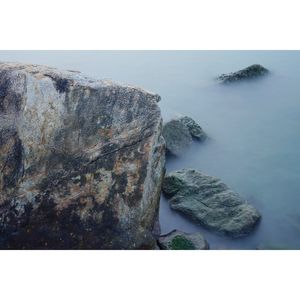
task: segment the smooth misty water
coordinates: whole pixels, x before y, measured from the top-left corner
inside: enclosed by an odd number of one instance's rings
[[[25,52],[1,51],[0,60],[44,64],[65,69],[79,70],[91,76],[111,79],[140,86],[159,94],[163,97],[160,105],[165,121],[177,114],[183,114],[193,117],[202,126],[211,139],[203,144],[194,144],[183,157],[167,161],[167,170],[174,170],[185,167],[196,168],[206,173],[220,178],[260,210],[262,216],[262,220],[256,231],[248,237],[234,240],[211,233],[170,209],[166,200],[162,197],[160,215],[160,220],[163,234],[175,228],[189,232],[202,231],[213,249],[230,249],[281,248],[300,249],[300,52],[282,51],[137,51],[109,51],[91,52],[83,51],[53,52],[49,51],[39,52],[31,51]],[[264,79],[226,86],[218,85],[213,78],[219,74],[237,70],[254,63],[259,63],[270,69],[272,74]]]

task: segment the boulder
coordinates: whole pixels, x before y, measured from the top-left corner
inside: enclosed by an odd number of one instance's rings
[[[179,156],[183,154],[186,149],[190,146],[192,142],[192,138],[197,139],[195,140],[201,141],[205,140],[207,136],[201,127],[191,118],[186,116],[182,116],[172,120],[165,123],[163,127],[163,136],[165,140],[166,144],[167,153],[171,154],[175,156]]]
[[[207,137],[207,136],[203,130],[197,122],[190,117],[186,116],[184,116],[179,118],[179,121],[187,127],[192,137],[197,140],[202,141],[206,139]]]
[[[162,120],[160,110],[157,104],[159,96],[138,88],[85,77],[81,73],[72,71],[60,71],[56,69],[42,66],[13,63],[0,63],[0,249],[154,249],[157,241],[152,234],[158,215],[160,193],[164,167],[164,142],[162,136]]]
[[[188,217],[205,227],[214,231],[233,237],[240,237],[249,234],[255,227],[260,219],[260,215],[258,211],[244,200],[219,179],[214,177],[209,176],[192,169],[184,169],[178,171],[172,172],[166,175],[163,184],[163,191],[167,198],[169,198],[169,203],[172,209],[179,211]]]
[[[182,232],[178,230],[174,230],[169,233],[165,235],[160,236],[159,240],[158,238],[158,243],[159,247],[163,250],[205,250],[209,249],[209,245],[207,241],[205,240],[201,234],[202,233],[195,232],[197,233],[188,233]]]
[[[192,142],[192,138],[190,133],[188,129],[181,121],[177,119],[174,119],[164,124],[162,133],[165,141],[166,143],[166,147],[167,153],[168,153],[175,156],[179,156],[183,154],[186,149],[190,146]]]
[[[228,83],[245,80],[251,79],[263,76],[269,73],[269,70],[258,64],[255,64],[250,66],[236,72],[225,74],[220,75],[217,79],[221,82],[224,83]]]

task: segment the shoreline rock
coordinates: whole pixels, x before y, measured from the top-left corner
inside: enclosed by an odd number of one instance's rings
[[[167,154],[172,154],[170,155],[178,156],[182,155],[187,148],[192,144],[192,138],[188,129],[181,121],[177,119],[174,119],[168,122],[167,122],[163,125],[163,129],[162,134],[164,138],[166,144],[166,148]]]
[[[2,171],[0,175],[0,231],[1,239],[0,248],[5,249],[155,249],[156,240],[152,233],[158,215],[159,203],[164,166],[165,148],[162,136],[162,118],[157,102],[161,97],[141,89],[86,77],[77,72],[61,71],[50,67],[12,63],[0,63],[0,167]]]
[[[186,116],[184,116],[179,118],[179,121],[187,127],[192,137],[193,138],[199,141],[204,141],[207,137],[207,135],[206,134],[198,123],[190,117]]]
[[[186,233],[178,230],[174,230],[172,231],[159,237],[158,242],[160,249],[165,250],[208,250],[209,248],[209,244],[199,232],[195,233]]]
[[[261,77],[269,73],[269,70],[258,64],[255,64],[235,72],[220,75],[217,79],[219,81],[223,83],[229,83],[247,80],[256,78]]]
[[[201,225],[216,232],[233,237],[240,237],[249,234],[257,225],[261,217],[259,213],[254,207],[249,204],[219,179],[211,176],[206,175],[195,170],[189,169],[183,169],[181,170],[172,172],[166,175],[163,184],[163,191],[167,198],[172,209],[177,210]]]
[[[192,118],[185,116],[181,116],[183,117],[176,118],[169,121],[164,124],[162,134],[166,143],[166,147],[167,153],[176,156],[181,156],[187,149],[192,143],[193,139],[195,139],[198,141],[204,141],[207,137],[205,133],[201,127]]]

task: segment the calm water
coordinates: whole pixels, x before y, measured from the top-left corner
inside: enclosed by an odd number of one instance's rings
[[[110,79],[140,86],[159,94],[163,97],[160,105],[165,121],[178,114],[183,114],[193,117],[202,126],[211,139],[203,144],[194,144],[183,157],[167,161],[167,170],[174,170],[185,167],[191,167],[220,178],[260,210],[262,217],[262,221],[255,232],[246,238],[234,240],[211,233],[194,224],[176,212],[170,210],[167,202],[163,197],[161,202],[160,219],[163,234],[175,228],[189,232],[202,231],[213,249],[238,249],[277,248],[300,249],[300,52],[282,51],[114,51],[89,52],[85,51],[44,51],[40,52],[30,51],[0,51],[0,61],[16,61],[48,65],[65,69],[79,70],[91,76]],[[273,73],[264,79],[227,86],[218,85],[213,78],[219,74],[237,70],[254,63],[261,63]]]

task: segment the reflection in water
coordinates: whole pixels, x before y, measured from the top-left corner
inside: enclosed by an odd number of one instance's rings
[[[162,197],[160,217],[163,234],[175,228],[189,232],[202,231],[213,249],[243,248],[247,249],[266,248],[280,249],[285,248],[300,248],[300,132],[299,128],[300,118],[300,52],[284,51],[124,51],[51,51],[1,51],[0,60],[44,64],[65,69],[79,70],[91,76],[111,79],[140,86],[162,95],[161,107],[163,115],[166,120],[179,113],[193,117],[203,128],[211,139],[203,144],[195,143],[182,157],[167,161],[167,170],[174,170],[185,167],[195,168],[210,175],[218,177],[260,210],[263,219],[256,231],[248,237],[235,240],[214,234],[191,222],[176,212],[170,210],[166,199]],[[230,85],[219,85],[213,80],[217,75],[241,69],[254,63],[260,63],[271,71],[271,75],[262,79]]]

